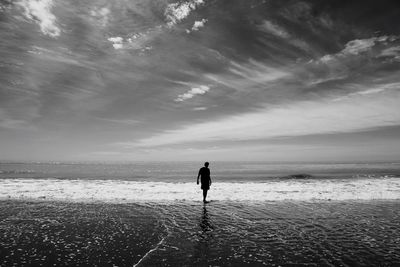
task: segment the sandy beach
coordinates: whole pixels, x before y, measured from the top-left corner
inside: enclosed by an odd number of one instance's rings
[[[316,202],[286,201],[249,203],[243,202],[214,201],[203,206],[200,202],[180,201],[176,202],[137,204],[81,203],[44,201],[23,201],[12,200],[0,202],[0,266],[7,266],[175,266],[378,266],[395,266],[400,260],[400,201],[320,201]]]

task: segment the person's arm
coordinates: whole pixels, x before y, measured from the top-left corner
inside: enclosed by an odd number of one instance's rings
[[[209,181],[209,185],[210,187],[212,183],[211,178],[210,176]]]
[[[199,178],[201,174],[201,170],[200,168],[197,178],[197,184],[199,184]]]

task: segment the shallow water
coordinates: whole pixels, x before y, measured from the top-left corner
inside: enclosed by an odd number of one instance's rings
[[[291,201],[265,202],[243,202],[215,201],[205,205],[198,202],[182,201],[178,202],[143,204],[123,204],[2,201],[0,207],[0,266],[54,265],[59,266],[198,266],[375,266],[395,266],[400,260],[400,201],[325,201],[313,202]]]

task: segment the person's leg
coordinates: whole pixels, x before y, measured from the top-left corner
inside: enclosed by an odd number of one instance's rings
[[[207,189],[203,189],[203,202],[206,202],[207,192],[208,190]]]

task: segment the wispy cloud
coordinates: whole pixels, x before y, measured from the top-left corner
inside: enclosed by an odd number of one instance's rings
[[[210,90],[210,87],[205,85],[199,85],[201,86],[191,88],[190,90],[185,93],[178,96],[175,100],[177,102],[181,102],[192,98],[196,95],[202,95],[206,93]]]
[[[285,28],[269,20],[263,20],[263,22],[257,26],[258,29],[263,32],[270,35],[286,40],[288,44],[292,45],[305,51],[309,51],[309,45],[304,41],[298,38],[294,35],[289,33]]]
[[[195,111],[203,111],[209,109],[206,107],[196,107],[192,109]]]
[[[285,38],[289,38],[290,36],[290,35],[284,28],[279,26],[280,25],[275,24],[268,20],[264,20],[262,24],[258,26],[258,28],[270,34],[274,35],[278,37]]]
[[[135,125],[140,123],[142,122],[138,120],[128,119],[119,119],[103,118],[97,117],[97,119],[98,119],[109,122],[119,124],[131,125]]]
[[[351,99],[344,99],[340,101],[325,100],[314,102],[307,101],[294,103],[274,108],[265,108],[256,112],[233,116],[211,122],[190,125],[178,130],[168,131],[163,134],[143,139],[134,144],[146,147],[168,145],[195,142],[203,142],[229,140],[233,141],[254,140],[283,136],[294,136],[314,134],[332,133],[357,131],[374,127],[391,126],[400,124],[400,112],[398,112],[398,104],[400,100],[400,95],[397,91],[389,95],[379,95],[369,98],[367,94],[354,95]]]
[[[248,94],[257,90],[265,90],[265,88],[270,86],[281,79],[287,78],[291,76],[291,72],[286,69],[268,65],[268,62],[261,62],[250,58],[248,61],[242,62],[231,61],[227,68],[227,72],[220,74],[207,74],[204,76],[213,82],[236,91],[237,92],[244,92]]]
[[[268,82],[282,78],[288,75],[288,73],[282,70],[269,66],[265,63],[256,61],[257,60],[250,59],[248,63],[243,63],[231,62],[231,66],[229,69],[231,73],[245,79],[249,81],[253,81],[257,83],[261,83]]]
[[[394,46],[383,50],[379,56],[382,57],[393,57],[395,59],[400,60],[400,46]]]
[[[352,40],[346,43],[344,48],[336,54],[329,54],[324,56],[319,59],[319,61],[324,63],[328,63],[334,60],[344,58],[348,56],[353,56],[360,55],[369,51],[377,44],[382,44],[388,46],[400,38],[396,36],[384,36],[374,37],[363,39],[358,39]],[[385,49],[386,53],[380,55],[391,56],[397,56],[395,48],[390,47]]]
[[[26,125],[26,121],[22,120],[8,119],[4,119],[0,118],[0,128],[13,129],[19,129],[24,128],[24,125]]]
[[[374,86],[374,87],[358,91],[333,99],[333,101],[340,101],[344,99],[349,98],[365,95],[377,94],[380,93],[389,91],[394,90],[400,91],[400,83],[398,82],[394,82],[396,83],[392,83],[380,85],[379,84]]]
[[[42,60],[46,60],[78,66],[93,67],[93,63],[86,60],[80,55],[74,53],[70,50],[64,48],[48,49],[43,47],[37,46],[32,46],[30,50],[26,51],[36,57],[41,59]]]
[[[41,30],[43,33],[52,37],[56,37],[60,35],[61,29],[57,26],[55,15],[51,11],[53,4],[53,0],[22,0],[16,3],[23,8],[25,12],[24,13],[27,18],[33,20],[37,21],[40,26]]]
[[[108,23],[109,19],[110,9],[106,7],[101,7],[103,8],[96,8],[94,9],[90,12],[91,16],[92,16],[99,21],[102,26],[105,27]]]
[[[8,114],[7,113],[5,109],[0,108],[0,128],[11,129],[19,129],[26,128],[28,125],[26,121],[25,120],[13,118]]]
[[[320,84],[342,80],[343,82],[347,79],[351,80],[355,79],[354,74],[360,75],[362,72],[369,69],[378,68],[387,61],[389,62],[397,58],[396,48],[398,45],[399,36],[380,36],[363,39],[355,39],[347,42],[339,52],[332,54],[327,54],[315,60],[311,60],[306,64],[304,66],[304,70],[311,79],[311,81],[307,82],[307,85],[314,86]],[[360,64],[363,64],[364,68],[360,68]]]

